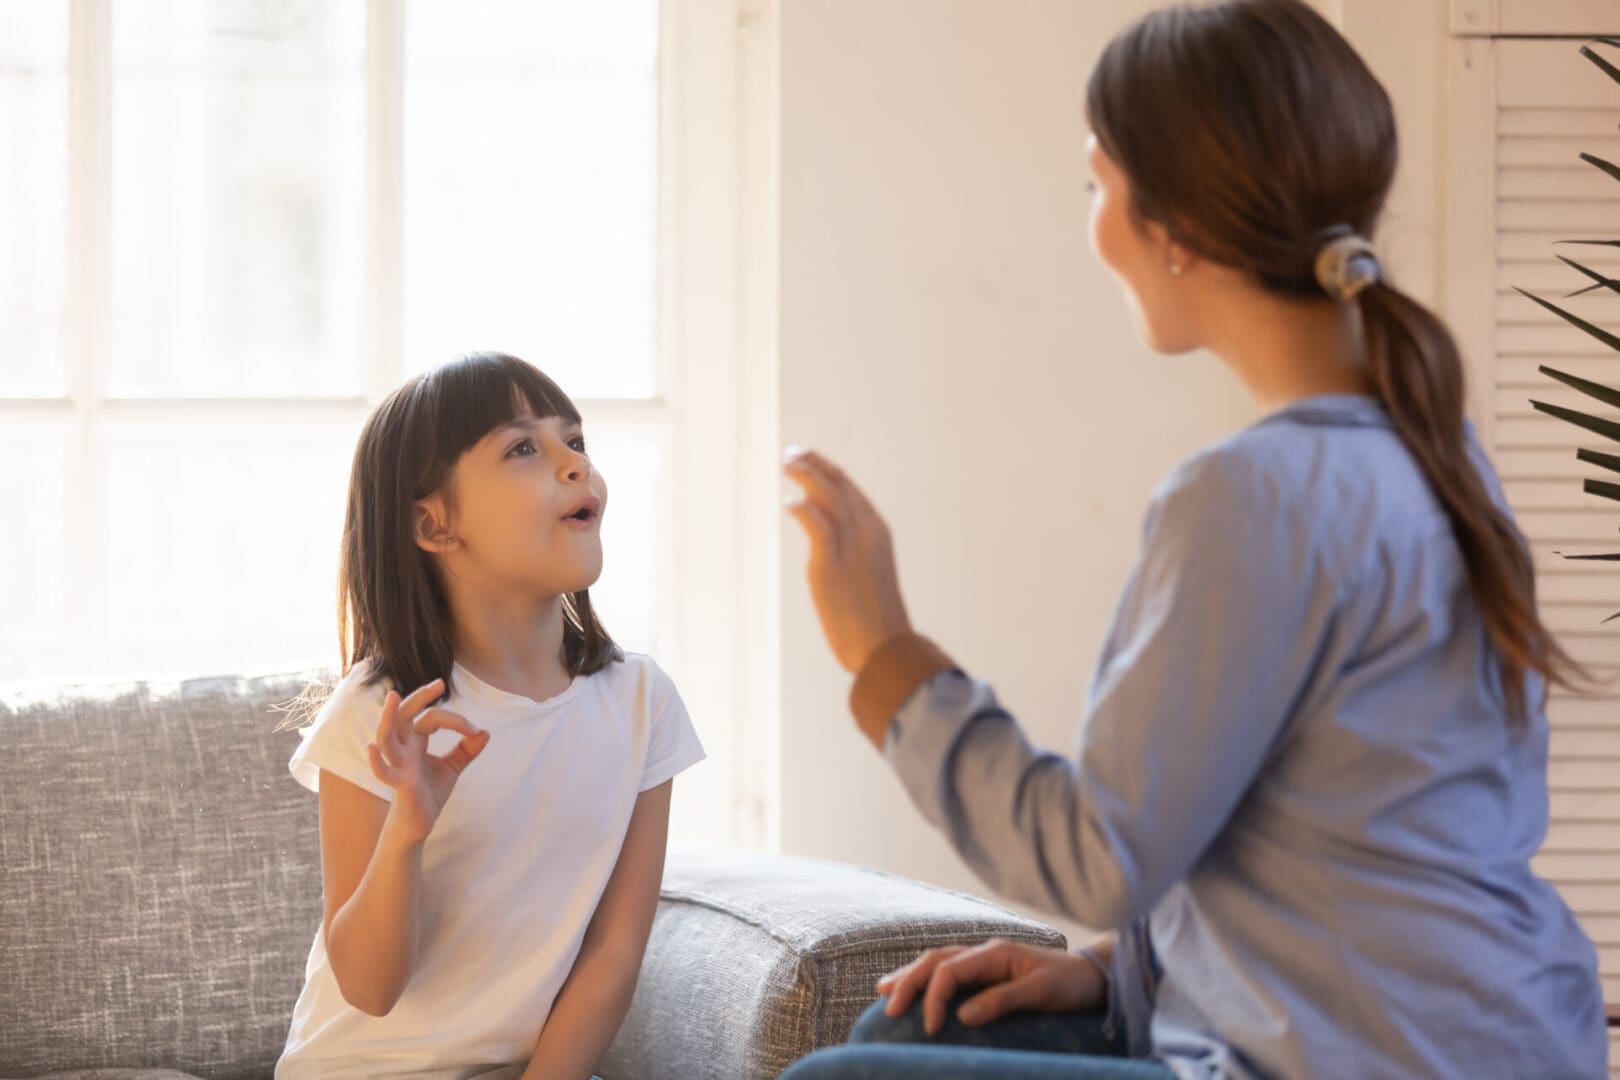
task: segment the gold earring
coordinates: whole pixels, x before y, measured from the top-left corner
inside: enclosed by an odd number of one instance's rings
[[[1183,266],[1180,264],[1172,263],[1169,268],[1172,275],[1175,276],[1179,276],[1183,271]]]

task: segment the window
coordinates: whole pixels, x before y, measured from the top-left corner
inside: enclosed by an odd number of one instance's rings
[[[349,459],[364,416],[406,376],[472,348],[509,350],[551,373],[582,407],[595,459],[612,488],[603,577],[593,592],[608,628],[625,647],[654,654],[675,675],[712,756],[708,781],[677,810],[677,835],[758,841],[764,827],[741,765],[759,752],[740,716],[751,685],[726,660],[740,637],[745,581],[737,576],[740,332],[738,282],[742,154],[736,4],[712,0],[604,0],[590,4],[373,0],[366,4],[200,0],[0,0],[0,119],[10,161],[0,215],[0,558],[11,568],[0,588],[0,680],[71,681],[257,672],[336,663],[335,572]],[[697,227],[720,227],[728,245],[705,249]],[[692,466],[717,453],[724,467],[701,473]]]

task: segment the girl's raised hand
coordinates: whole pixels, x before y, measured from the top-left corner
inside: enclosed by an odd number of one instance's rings
[[[877,648],[891,636],[911,630],[901,594],[889,528],[865,494],[836,466],[815,451],[788,450],[784,463],[785,474],[804,489],[804,498],[786,506],[789,513],[800,523],[809,538],[808,583],[826,637],[839,664],[851,673],[858,673]]]
[[[449,797],[458,777],[488,744],[489,732],[479,729],[457,713],[428,706],[443,694],[442,678],[418,688],[402,700],[397,691],[389,690],[380,713],[374,742],[366,745],[372,773],[394,790],[393,814],[401,815],[400,825],[407,839],[419,842],[427,837]],[[457,746],[442,756],[427,753],[429,735],[441,728],[457,731],[463,735]]]
[[[878,980],[877,991],[890,997],[885,1009],[888,1016],[900,1016],[922,995],[924,1029],[932,1036],[945,1026],[948,1005],[960,989],[982,985],[987,988],[962,1003],[956,1014],[960,1022],[977,1027],[1018,1010],[1062,1012],[1099,1007],[1107,1001],[1107,983],[1097,966],[1084,956],[1059,950],[993,939],[979,946],[928,949],[913,962]]]

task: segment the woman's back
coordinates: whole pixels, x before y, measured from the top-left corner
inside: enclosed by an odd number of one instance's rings
[[[1394,1075],[1589,1076],[1600,1072],[1606,1049],[1594,950],[1561,900],[1527,865],[1545,833],[1547,729],[1539,680],[1532,675],[1526,726],[1510,727],[1488,641],[1449,520],[1380,405],[1372,398],[1338,394],[1299,401],[1193,459],[1166,483],[1170,489],[1211,467],[1249,471],[1279,532],[1293,538],[1293,559],[1274,560],[1275,573],[1297,575],[1300,645],[1277,670],[1225,674],[1293,687],[1288,719],[1271,737],[1262,767],[1210,847],[1152,908],[1152,942],[1162,967],[1151,1024],[1154,1049],[1192,1070],[1202,1061],[1217,1075]],[[1499,506],[1501,489],[1470,431],[1470,454]],[[1277,618],[1269,611],[1233,613],[1227,633],[1243,635],[1245,617]]]

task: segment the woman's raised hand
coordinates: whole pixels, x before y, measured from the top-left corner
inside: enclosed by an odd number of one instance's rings
[[[982,985],[987,988],[967,1000],[956,1011],[960,1022],[977,1027],[1018,1010],[1061,1012],[1101,1007],[1107,1001],[1107,983],[1097,965],[1083,955],[995,939],[978,946],[929,949],[911,963],[878,980],[877,990],[890,998],[884,1011],[890,1016],[903,1015],[921,993],[924,1028],[932,1036],[945,1026],[948,1005],[960,989]]]
[[[442,695],[443,679],[435,679],[401,700],[397,691],[389,690],[381,710],[374,741],[366,746],[373,775],[394,789],[393,814],[401,815],[400,826],[408,840],[420,841],[427,837],[448,799],[460,774],[487,745],[490,733],[476,727],[459,714],[443,709],[427,707]],[[427,753],[430,734],[441,729],[459,731],[463,737],[453,749],[441,756]]]
[[[901,596],[889,528],[865,495],[842,471],[818,453],[793,449],[784,458],[784,472],[804,489],[804,498],[788,505],[787,510],[803,527],[811,544],[806,576],[825,635],[841,667],[857,674],[878,647],[891,636],[911,630],[909,619]]]

